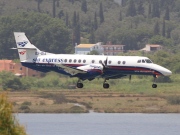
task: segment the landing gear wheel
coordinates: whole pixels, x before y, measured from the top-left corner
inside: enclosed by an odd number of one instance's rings
[[[157,88],[157,84],[152,84],[152,88]]]
[[[109,84],[108,83],[104,83],[103,86],[103,88],[108,89],[109,88]]]
[[[83,88],[83,84],[81,83],[77,83],[77,87],[79,88]]]

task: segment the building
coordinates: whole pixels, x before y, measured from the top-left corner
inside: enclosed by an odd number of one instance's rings
[[[103,45],[101,44],[103,43],[99,42],[95,44],[80,44],[75,47],[75,54],[87,54],[94,50],[98,52],[99,54],[108,55],[117,55],[121,52],[124,52],[124,46],[126,45],[113,45],[109,42],[107,45]]]
[[[103,49],[101,45],[101,42],[99,42],[95,44],[80,44],[76,46],[75,47],[75,54],[87,54],[91,52],[92,51],[96,51],[100,54],[104,53],[103,52]]]
[[[145,52],[155,51],[162,50],[163,47],[161,45],[153,44],[147,44],[145,48],[141,49],[141,51],[147,51]]]
[[[107,45],[102,45],[103,49],[104,56],[105,55],[117,55],[121,52],[124,52],[124,46],[126,45],[113,45],[109,44]]]
[[[21,65],[21,63],[16,63],[11,60],[0,60],[0,72],[5,71],[12,72],[14,75],[19,76],[40,76],[40,72],[30,69]]]

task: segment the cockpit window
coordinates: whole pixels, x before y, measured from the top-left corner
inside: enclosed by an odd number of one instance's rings
[[[141,63],[141,60],[138,60],[137,63]]]
[[[145,59],[145,61],[143,58],[142,60],[138,60],[137,63],[151,63],[153,62],[149,59]]]
[[[153,62],[149,59],[145,59],[146,63],[151,63]]]

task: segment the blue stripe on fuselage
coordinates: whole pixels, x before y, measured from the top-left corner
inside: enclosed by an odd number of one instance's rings
[[[124,66],[109,66],[106,71],[104,71],[103,75],[100,76],[104,78],[112,77],[118,75],[129,75],[127,74],[134,75],[163,75],[160,72],[152,70],[147,68],[141,67]],[[26,63],[22,62],[22,65],[26,67],[31,68],[31,69],[43,72],[47,72],[52,71],[72,77],[72,75],[66,72],[61,68],[56,66],[57,65],[52,64],[42,63]],[[90,78],[94,77],[92,75],[91,77],[89,73],[85,74],[78,73],[75,77],[87,79]],[[81,64],[67,64],[67,66],[74,68],[81,66],[84,66]]]

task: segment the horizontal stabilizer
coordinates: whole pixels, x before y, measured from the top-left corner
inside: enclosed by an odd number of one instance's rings
[[[26,49],[33,50],[37,50],[37,48],[27,48],[23,47],[25,48],[9,48],[14,50],[21,49],[25,49],[28,50]]]

